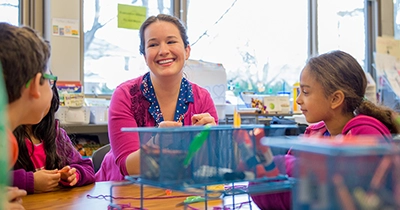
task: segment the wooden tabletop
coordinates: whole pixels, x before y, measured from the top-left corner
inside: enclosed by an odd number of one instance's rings
[[[107,200],[100,198],[88,198],[88,195],[93,197],[101,195],[110,195],[110,189],[112,185],[120,184],[122,183],[110,182],[97,182],[88,186],[69,188],[71,189],[63,189],[53,192],[29,195],[23,198],[23,205],[26,210],[67,209],[65,210],[85,209],[96,210],[107,209],[110,203],[109,196]],[[148,199],[154,196],[158,198],[167,196],[165,189],[144,186],[143,197],[143,204],[145,209],[183,209],[183,206],[177,207],[177,204],[181,203],[186,199],[187,193],[184,193],[173,191],[171,196],[182,196],[178,198],[158,199]],[[113,187],[113,196],[118,198],[114,199],[113,203],[122,205],[126,205],[130,204],[131,207],[140,207],[140,185],[131,184],[129,185]],[[222,200],[215,200],[207,202],[210,210],[214,206],[222,206]],[[248,195],[235,196],[235,203],[248,201]],[[200,209],[205,209],[205,203],[190,204],[189,206]],[[232,203],[232,197],[225,197],[225,203]],[[253,203],[252,205],[252,209],[258,209]]]

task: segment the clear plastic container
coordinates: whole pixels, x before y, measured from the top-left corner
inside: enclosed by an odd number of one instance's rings
[[[400,202],[400,154],[399,149],[396,145],[378,137],[366,136],[345,136],[347,137],[329,138],[275,138],[267,137],[262,140],[262,143],[271,147],[291,149],[292,153],[296,158],[294,166],[295,177],[297,181],[293,191],[293,209],[322,210],[347,209],[398,209]]]
[[[141,143],[140,166],[141,167],[140,182],[144,184],[163,188],[180,190],[184,191],[188,188],[197,188],[208,185],[230,183],[248,181],[256,182],[267,181],[266,177],[261,177],[257,178],[256,167],[260,162],[255,142],[254,129],[257,128],[264,129],[264,125],[245,125],[238,128],[229,125],[209,126],[186,126],[178,128],[122,128],[122,132],[133,132],[137,133]],[[288,181],[286,176],[283,174],[278,178],[274,177],[274,180],[283,180],[278,185],[276,182],[266,183],[255,190],[259,190],[263,192],[268,192],[270,184],[275,191],[281,184],[282,189],[290,189],[293,183]],[[280,172],[285,174],[284,170]]]

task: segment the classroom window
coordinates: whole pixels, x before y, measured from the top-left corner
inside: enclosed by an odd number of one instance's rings
[[[19,25],[20,21],[20,7],[19,0],[0,0],[0,22],[7,22],[14,25]]]
[[[118,4],[122,4],[138,6],[144,6],[148,8],[147,12],[149,16],[161,13],[172,14],[171,0],[146,1],[118,0],[114,1],[106,0],[84,0],[84,83],[84,88],[85,94],[93,94],[97,95],[104,94],[112,94],[117,85],[127,80],[138,76],[148,71],[142,55],[139,52],[139,35],[137,30],[118,28],[118,21],[117,17],[118,9]]]
[[[365,67],[365,56],[366,48],[365,43],[366,43],[364,10],[364,0],[339,0],[333,1],[319,0],[318,3],[318,52],[319,54],[338,49],[348,52],[357,59],[361,66]]]
[[[138,30],[121,29],[117,27],[117,3],[143,6],[143,2],[148,2],[148,16],[160,13],[177,14],[184,11],[188,32],[189,40],[192,47],[191,59],[201,60],[223,64],[227,72],[227,85],[237,96],[240,91],[253,91],[259,93],[275,94],[281,91],[291,90],[291,86],[299,79],[299,75],[307,60],[311,56],[337,49],[341,49],[350,53],[359,61],[361,65],[365,66],[366,37],[364,13],[365,9],[364,0],[343,0],[337,1],[315,0],[254,0],[250,1],[238,0],[182,0],[188,8],[176,8],[178,12],[173,10],[173,3],[177,0],[140,1],[132,1],[84,0],[84,30],[85,34],[84,49],[84,82],[86,94],[111,94],[117,85],[124,81],[141,75],[148,71],[147,67],[142,56],[139,52],[139,41]],[[316,11],[317,16],[310,16],[311,11]],[[312,22],[309,17],[316,17]],[[315,34],[311,35],[314,30]]]
[[[191,58],[218,63],[222,63],[227,71],[228,87],[237,94],[242,91],[253,91],[259,93],[276,93],[280,91],[288,91],[290,86],[298,80],[300,72],[307,58],[308,41],[307,0],[288,0],[284,1],[268,0],[255,0],[251,1],[229,0],[215,2],[211,0],[191,0],[188,6],[188,33],[192,47]]]
[[[392,1],[394,2],[394,35],[395,39],[400,39],[400,0],[396,0]]]

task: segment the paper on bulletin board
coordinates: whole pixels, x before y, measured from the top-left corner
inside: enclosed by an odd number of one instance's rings
[[[188,80],[199,85],[200,86],[208,90],[212,98],[215,105],[226,105],[226,100],[227,78],[226,71],[222,64],[188,59],[183,71],[186,75]]]
[[[121,4],[118,4],[118,28],[135,29],[139,29],[142,24],[145,20],[147,15],[147,8],[142,6],[137,6]]]
[[[79,38],[79,20],[77,19],[69,19],[53,18],[52,21],[52,29],[53,33],[52,34],[57,36],[74,37]]]
[[[400,59],[400,40],[397,40],[393,38],[395,37],[385,36],[378,36],[376,42],[376,51],[377,53],[386,54],[394,56],[398,59]]]
[[[367,85],[365,93],[365,96],[367,99],[375,104],[377,103],[377,99],[376,92],[377,94],[376,87],[376,83],[374,79],[371,75],[370,73],[366,72],[365,73],[367,80]]]
[[[389,69],[393,69],[396,68],[397,60],[395,56],[384,53],[374,53],[374,61],[377,74],[378,78],[379,76],[383,76],[385,74],[385,70]]]
[[[400,66],[399,60],[394,56],[388,54],[376,53],[375,54],[375,63],[378,77],[384,76],[387,81],[395,94],[400,97],[400,76],[399,72]]]
[[[388,82],[391,87],[393,92],[399,97],[400,97],[400,76],[397,70],[396,69],[392,69],[390,70],[385,70],[385,75]]]

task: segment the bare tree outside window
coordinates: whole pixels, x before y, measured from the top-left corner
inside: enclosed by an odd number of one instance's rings
[[[138,30],[134,30],[118,28],[117,23],[118,19],[117,14],[117,8],[118,4],[123,4],[147,7],[147,16],[162,13],[172,14],[171,0],[165,0],[150,1],[146,0],[120,0],[116,1],[100,0],[84,0],[84,7],[84,72],[85,94],[111,94],[117,85],[128,79],[138,76],[146,72],[147,68],[142,57],[139,53],[139,39]]]
[[[309,28],[313,27],[308,20],[308,0],[254,0],[250,1],[238,0],[187,0],[187,15],[187,22],[189,41],[192,47],[191,59],[220,63],[225,67],[228,76],[227,87],[237,95],[243,91],[252,91],[264,94],[276,94],[292,90],[291,86],[297,81],[308,57],[309,37]],[[133,78],[148,71],[143,59],[139,52],[139,38],[137,30],[121,29],[117,27],[117,3],[148,7],[148,16],[162,13],[173,14],[172,5],[172,0],[143,1],[137,0],[120,0],[116,1],[102,0],[84,0],[84,11],[85,51],[84,70],[85,94],[111,94],[117,85],[127,79]],[[323,1],[317,0],[318,16],[318,53],[339,49],[349,52],[364,66],[365,48],[364,0],[351,0]]]
[[[0,0],[0,21],[3,22],[7,22],[14,25],[19,25],[20,20],[19,15],[19,0]]]
[[[227,84],[229,89],[233,91],[236,96],[243,91],[250,91],[262,94],[275,94],[292,90],[290,86],[297,81],[301,70],[307,58],[308,35],[307,0],[287,0],[283,1],[255,0],[251,2],[238,0],[223,1],[216,6],[208,9],[207,5],[215,4],[213,0],[191,0],[188,9],[188,25],[189,39],[196,40],[193,46],[191,55],[192,59],[196,59],[223,64],[227,71],[228,79]],[[202,15],[204,10],[208,10],[207,15]]]
[[[395,39],[400,39],[400,0],[394,0],[394,35]]]

